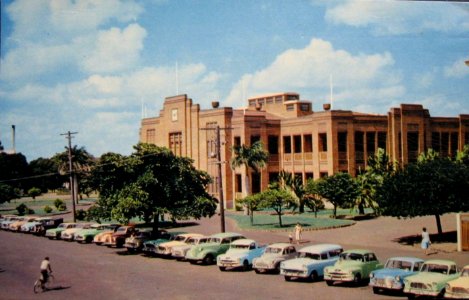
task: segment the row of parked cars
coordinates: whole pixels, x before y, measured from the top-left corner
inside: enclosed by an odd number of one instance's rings
[[[16,231],[41,233],[50,239],[58,239],[123,248],[132,253],[140,252],[148,256],[157,256],[187,261],[193,264],[216,264],[221,272],[233,269],[253,270],[257,273],[278,273],[284,277],[286,281],[297,280],[306,280],[317,281],[323,279],[329,286],[339,283],[361,284],[368,281],[375,294],[384,291],[396,291],[406,294],[409,299],[420,295],[458,299],[469,299],[469,264],[460,270],[454,261],[435,259],[425,261],[415,257],[391,257],[383,266],[373,251],[362,249],[345,250],[338,244],[320,244],[303,247],[299,249],[289,243],[276,243],[268,245],[260,245],[255,241],[237,233],[220,233],[209,236],[193,233],[159,231],[155,234],[151,228],[138,228],[134,226],[123,226],[116,224],[66,223],[59,219],[45,221],[52,227],[43,231],[25,230],[43,225],[45,218],[24,217],[22,221],[7,216],[0,220],[1,228]],[[51,226],[54,222],[56,227]]]

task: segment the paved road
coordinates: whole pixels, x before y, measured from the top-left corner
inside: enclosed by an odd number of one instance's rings
[[[0,299],[179,299],[312,299],[403,299],[392,295],[374,295],[367,286],[355,287],[339,286],[329,287],[323,282],[285,282],[282,276],[275,275],[258,275],[253,272],[220,272],[216,266],[195,266],[188,263],[156,258],[122,254],[122,250],[53,240],[22,234],[0,231]],[[303,234],[305,244],[331,242],[340,243],[346,249],[354,247],[364,247],[373,249],[381,260],[396,255],[409,255],[422,257],[422,251],[415,247],[403,246],[393,241],[397,238],[418,233],[423,225],[427,226],[430,232],[434,232],[434,218],[426,217],[408,220],[398,220],[394,218],[381,218],[361,222],[353,226],[339,229],[307,232]],[[53,290],[40,294],[33,294],[32,285],[37,276],[40,262],[44,256],[50,256],[56,280]],[[273,233],[248,231],[243,234],[264,243],[287,240],[288,232]],[[198,225],[183,229],[211,235],[219,230],[218,218],[200,220]],[[449,258],[456,260],[459,265],[469,264],[469,255],[465,253],[437,253],[429,257]],[[455,226],[454,216],[450,215],[443,218],[444,230],[454,230]],[[228,218],[227,230],[239,231]]]

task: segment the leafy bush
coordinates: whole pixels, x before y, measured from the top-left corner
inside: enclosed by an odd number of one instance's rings
[[[38,196],[42,194],[41,189],[36,187],[33,187],[28,190],[28,194],[33,200]]]
[[[44,210],[44,212],[48,214],[52,212],[53,210],[50,206],[46,205],[43,210]]]
[[[63,200],[56,198],[58,199],[54,200],[54,206],[59,210],[60,210],[59,208],[60,206],[65,204]]]
[[[18,210],[18,215],[22,216],[26,214],[34,214],[34,210],[31,209],[26,206],[26,204],[22,203],[16,207],[17,212]]]
[[[58,211],[63,211],[67,210],[67,207],[65,203],[63,202],[57,207]]]
[[[80,221],[86,220],[85,219],[87,215],[86,211],[85,211],[82,209],[81,209],[77,211],[76,214],[76,219]]]

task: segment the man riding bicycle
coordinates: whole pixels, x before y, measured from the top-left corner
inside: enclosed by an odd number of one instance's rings
[[[52,273],[49,257],[45,257],[43,261],[41,263],[40,269],[42,276],[42,288],[44,288],[44,285],[47,281],[49,277],[49,274]]]

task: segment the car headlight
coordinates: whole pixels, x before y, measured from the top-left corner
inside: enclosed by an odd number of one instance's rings
[[[370,278],[374,278],[374,273],[372,271],[369,276]]]
[[[448,284],[446,284],[445,289],[448,293],[449,292],[451,291],[451,286]]]
[[[436,288],[438,283],[436,282],[432,282],[432,288]]]
[[[395,278],[395,282],[396,281],[400,282],[401,280],[401,278],[398,274]]]
[[[349,275],[353,275],[354,274],[352,270],[349,270],[348,273]]]

